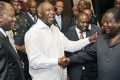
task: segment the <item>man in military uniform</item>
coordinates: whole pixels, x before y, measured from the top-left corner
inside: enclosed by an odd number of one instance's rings
[[[29,70],[28,66],[29,66],[28,62],[28,58],[27,57],[25,48],[24,43],[24,38],[25,34],[28,30],[34,23],[33,21],[32,25],[28,18],[27,16],[26,18],[26,14],[28,13],[22,12],[22,7],[19,1],[20,0],[12,0],[11,3],[14,8],[16,15],[16,19],[17,19],[14,30],[13,29],[14,37],[15,46],[16,48],[18,53],[22,63],[23,63],[24,72],[26,79],[27,80],[31,80],[31,78],[29,74]]]

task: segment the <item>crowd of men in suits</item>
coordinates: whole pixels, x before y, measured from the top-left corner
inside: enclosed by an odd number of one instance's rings
[[[120,47],[120,16],[118,15],[120,12],[120,0],[115,0],[114,5],[115,8],[109,9],[103,16],[101,22],[102,26],[98,25],[97,17],[94,12],[91,8],[90,2],[85,0],[81,0],[73,6],[73,16],[68,16],[64,14],[64,2],[61,0],[56,0],[55,4],[50,3],[48,2],[44,2],[39,5],[36,0],[30,0],[26,3],[22,2],[19,0],[13,0],[9,3],[5,3],[7,2],[0,1],[0,65],[1,63],[0,72],[0,76],[1,74],[0,80],[42,80],[40,79],[47,80],[85,80],[119,80],[120,76],[119,71],[120,63],[119,65],[120,53],[119,49]],[[67,67],[67,78],[63,78],[66,72],[65,68]],[[52,52],[56,52],[56,54],[52,57]],[[39,31],[35,29],[40,29],[37,36],[37,32]],[[12,37],[7,34],[11,34],[12,31]],[[47,47],[44,50],[44,44]],[[39,40],[39,39],[43,39],[45,41]],[[58,43],[58,49],[56,45],[56,44]],[[38,25],[42,27],[38,28]],[[44,72],[48,72],[48,76],[46,73]],[[30,33],[35,31],[35,33]],[[47,41],[46,39],[51,39]],[[70,42],[68,40],[68,39],[72,41]],[[72,43],[68,45],[67,43]],[[57,56],[57,61],[55,61]],[[55,70],[56,71],[52,71],[52,69]],[[48,29],[49,26],[50,32]],[[53,35],[51,38],[51,34]],[[38,39],[38,41],[36,40],[34,39]],[[58,67],[60,67],[61,71]],[[52,41],[50,40],[55,39]],[[46,31],[46,33],[43,32]],[[12,42],[9,41],[12,40]],[[64,52],[64,54],[61,53]]]

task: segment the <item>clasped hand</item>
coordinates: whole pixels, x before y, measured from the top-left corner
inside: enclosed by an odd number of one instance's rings
[[[58,65],[62,68],[64,68],[68,66],[70,61],[70,59],[63,56],[63,57],[58,58]]]

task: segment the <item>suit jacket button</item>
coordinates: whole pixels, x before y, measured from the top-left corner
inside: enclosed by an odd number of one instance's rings
[[[107,71],[109,70],[105,70],[105,73],[109,72]]]
[[[107,58],[106,61],[109,62],[110,60],[111,59]]]
[[[110,48],[110,52],[112,49],[113,48]]]

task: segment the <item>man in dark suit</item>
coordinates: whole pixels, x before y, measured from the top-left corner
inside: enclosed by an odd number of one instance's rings
[[[97,32],[101,34],[101,29],[97,26],[93,24],[89,24],[90,20],[88,15],[86,13],[82,12],[77,16],[76,22],[76,26],[75,24],[72,28],[71,27],[66,35],[68,38],[69,39],[74,41],[78,41],[77,40],[85,38],[90,36],[96,33]],[[68,68],[68,70],[69,80],[96,80],[97,76],[97,66],[96,62],[96,61],[89,64],[84,64],[78,63],[70,64]],[[79,54],[77,53],[83,50],[81,50],[74,53],[70,53],[68,52],[67,51],[66,56],[69,57],[75,54]]]
[[[55,4],[56,10],[55,20],[55,24],[59,27],[60,31],[64,33],[65,34],[68,30],[72,23],[71,22],[71,18],[63,14],[64,8],[64,4],[62,0],[57,0]]]
[[[6,32],[4,31],[8,31],[12,29],[13,29],[16,19],[15,17],[15,13],[13,7],[9,4],[5,2],[0,1],[0,76],[1,74],[0,80],[25,80],[25,79],[23,71],[21,64],[19,60],[19,58],[16,52],[12,46],[11,45],[8,38],[7,37]]]
[[[74,5],[72,9],[73,13],[72,21],[72,25],[76,25],[76,18],[79,13],[78,7],[77,3],[76,5]]]
[[[70,60],[69,60],[71,64],[77,62],[82,63],[80,64],[84,63],[94,61],[94,59],[97,59],[98,69],[98,80],[119,80],[120,78],[120,62],[119,64],[120,58],[120,9],[118,8],[112,8],[108,10],[107,10],[103,16],[102,19],[102,29],[104,33],[105,34],[100,35],[97,39],[95,43],[89,47],[91,45],[86,46],[83,51],[70,57]]]
[[[34,0],[33,1],[29,0],[28,4],[29,8],[28,6],[29,9],[29,12],[25,13],[20,10],[18,10],[19,8],[20,3],[19,0],[12,0],[11,3],[16,13],[17,20],[16,23],[15,27],[13,31],[14,31],[14,36],[16,47],[18,51],[25,52],[24,45],[23,47],[24,43],[24,36],[27,31],[32,25],[36,23],[37,19],[36,12],[37,2]]]

